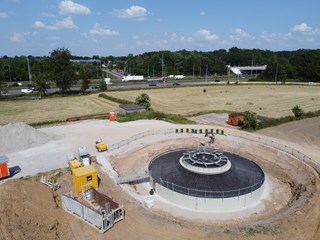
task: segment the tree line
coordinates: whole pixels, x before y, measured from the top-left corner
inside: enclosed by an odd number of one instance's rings
[[[148,52],[137,55],[130,54],[126,56],[114,57],[116,56],[94,56],[90,57],[82,56],[74,56],[67,48],[58,48],[52,51],[49,56],[17,56],[13,57],[3,56],[0,60],[0,86],[2,89],[6,82],[26,81],[30,80],[27,62],[29,63],[32,80],[37,83],[37,87],[41,89],[47,88],[47,82],[54,81],[64,94],[69,89],[71,85],[82,79],[83,83],[83,90],[90,83],[90,79],[103,79],[102,64],[110,69],[122,69],[126,74],[137,75],[143,75],[147,77],[155,77],[173,75],[182,75],[200,77],[206,75],[228,75],[228,69],[225,65],[238,66],[254,66],[267,65],[267,69],[259,75],[257,80],[261,80],[272,81],[276,79],[280,81],[295,80],[293,81],[318,82],[320,79],[320,49],[312,50],[302,49],[294,51],[274,51],[255,49],[242,49],[234,47],[228,50],[222,49],[208,52],[180,50],[181,51],[166,51]],[[72,59],[81,60],[97,59],[89,64],[83,64],[69,61]]]

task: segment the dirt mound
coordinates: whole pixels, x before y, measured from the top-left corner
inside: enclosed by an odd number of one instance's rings
[[[0,239],[6,240],[13,239],[64,239],[65,230],[68,226],[66,220],[68,217],[62,209],[58,206],[57,197],[48,187],[38,182],[34,182],[15,179],[0,185]]]
[[[0,153],[10,153],[18,150],[22,150],[38,146],[43,144],[49,141],[50,139],[46,134],[36,129],[35,129],[28,125],[20,122],[20,123],[9,124],[4,126],[0,126]]]
[[[314,117],[316,118],[311,118],[292,122],[278,126],[264,129],[257,132],[261,134],[277,138],[296,143],[302,143],[311,144],[316,146],[320,146],[320,117]]]

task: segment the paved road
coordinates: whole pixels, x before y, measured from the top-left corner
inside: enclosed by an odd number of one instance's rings
[[[159,88],[164,87],[173,86],[173,82],[165,83],[153,83],[155,85],[148,85],[152,83],[136,83],[126,82],[127,83],[122,83],[110,85],[108,85],[108,89],[113,90],[122,89],[126,89],[153,88]],[[15,89],[8,90],[8,92],[1,95],[20,95],[22,90],[17,88]],[[180,86],[200,85],[207,84],[204,82],[179,82]],[[54,93],[59,91],[59,88],[54,88],[47,89],[47,93]],[[80,87],[75,86],[77,87],[71,87],[70,89],[73,91],[79,91]],[[99,89],[93,89],[92,87],[94,86],[92,86],[88,89],[91,91],[96,91]],[[31,95],[29,94],[23,94],[26,95]],[[36,92],[37,91],[33,92],[36,93]]]

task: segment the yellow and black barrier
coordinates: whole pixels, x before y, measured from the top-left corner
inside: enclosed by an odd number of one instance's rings
[[[193,133],[193,129],[189,128],[183,128],[179,129],[176,129],[176,133]]]
[[[181,129],[176,129],[176,133],[185,133],[202,134],[212,134],[227,135],[227,131],[226,130],[216,129],[199,129],[183,128],[179,128]]]

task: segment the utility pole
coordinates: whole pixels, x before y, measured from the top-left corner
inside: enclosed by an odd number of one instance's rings
[[[195,67],[193,63],[193,79],[194,81],[194,76],[195,68],[194,70]]]
[[[275,82],[277,85],[278,75],[278,64],[277,62],[276,69],[275,78]]]
[[[164,61],[163,57],[164,57],[162,53],[162,60],[161,64],[162,68],[162,79],[163,81],[164,73],[164,67],[163,69],[164,65]]]
[[[165,86],[164,73],[164,58],[163,60],[164,57],[162,52],[162,64],[161,62],[162,68],[162,76],[161,80],[163,81],[163,85]]]
[[[29,81],[30,86],[32,83],[32,77],[30,68],[29,59],[27,55],[27,65],[28,69]]]
[[[206,77],[205,75],[206,85],[207,83],[207,77],[208,65],[206,63]]]
[[[6,65],[8,66],[9,74],[10,82],[12,82],[11,73],[11,66],[10,65]]]

